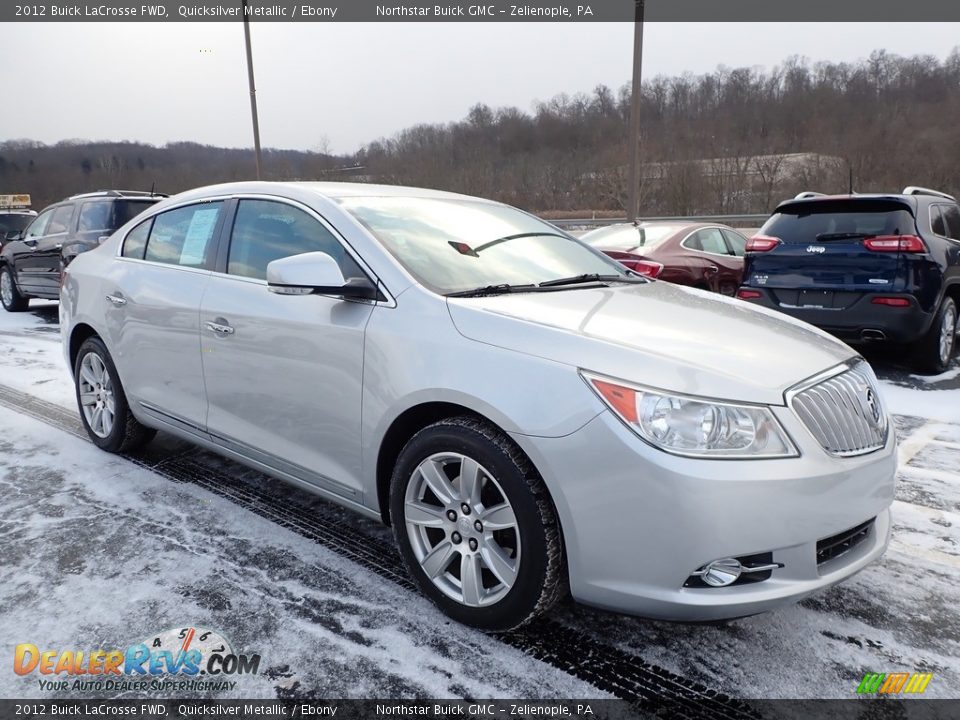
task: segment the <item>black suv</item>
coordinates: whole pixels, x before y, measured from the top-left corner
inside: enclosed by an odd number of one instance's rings
[[[909,187],[899,194],[855,194],[842,196],[802,193],[792,200],[781,203],[746,248],[744,280],[737,297],[786,313],[823,329],[852,344],[884,341],[898,344],[910,352],[915,367],[926,372],[943,372],[949,364],[956,342],[958,307],[960,300],[960,209],[952,196],[925,188]]]
[[[61,275],[64,267],[77,255],[95,247],[123,225],[166,195],[145,192],[108,190],[72,196],[43,210],[23,231],[9,236],[0,253],[0,300],[7,311],[21,311],[26,309],[30,298],[58,299]]]

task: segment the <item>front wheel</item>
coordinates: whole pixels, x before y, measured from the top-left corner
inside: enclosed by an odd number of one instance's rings
[[[929,331],[921,340],[917,349],[915,360],[917,369],[925,372],[936,373],[942,373],[948,368],[955,349],[958,320],[958,311],[956,302],[948,296],[943,301]]]
[[[418,432],[406,445],[395,464],[391,487],[391,514],[395,536],[407,568],[425,594],[447,614],[462,623],[488,631],[506,631],[521,626],[551,608],[566,590],[560,530],[553,505],[541,479],[521,451],[501,432],[480,420],[463,417],[440,421]]]
[[[76,358],[74,370],[76,396],[83,424],[92,442],[105,451],[114,453],[129,452],[145,444],[155,435],[155,431],[142,425],[131,413],[114,364],[103,342],[97,337],[90,337],[82,344]]]
[[[29,299],[21,295],[14,281],[13,274],[8,266],[4,266],[0,271],[0,301],[7,312],[20,312],[26,310],[29,304]]]

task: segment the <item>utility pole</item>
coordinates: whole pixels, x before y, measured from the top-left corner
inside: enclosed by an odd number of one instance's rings
[[[247,11],[247,0],[242,0],[243,23],[245,39],[247,67],[254,140],[256,171],[256,179],[261,180],[261,149],[259,131],[258,113],[252,56],[249,22]]]
[[[629,133],[630,157],[627,220],[631,223],[638,218],[640,213],[640,200],[639,196],[640,180],[640,119],[643,34],[645,0],[635,0],[634,43],[633,54],[632,94],[630,128]]]

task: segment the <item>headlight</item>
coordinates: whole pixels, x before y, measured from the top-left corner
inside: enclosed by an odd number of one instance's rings
[[[730,458],[777,458],[798,456],[795,447],[768,407],[751,405],[739,405],[705,399],[668,394],[636,386],[630,386],[602,377],[583,372],[583,376],[590,386],[618,417],[645,441],[664,451],[683,456]]]

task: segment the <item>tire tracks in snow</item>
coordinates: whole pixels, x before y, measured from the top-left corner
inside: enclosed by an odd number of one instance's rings
[[[676,717],[725,719],[759,717],[748,705],[597,640],[580,631],[549,618],[543,618],[515,632],[499,634],[498,639],[534,658],[570,674],[613,696],[636,704],[651,703],[644,708],[654,712],[658,702],[668,703],[671,715]],[[341,510],[330,503],[319,502],[309,508],[300,506],[243,479],[239,475],[281,483],[216,455],[217,468],[199,461],[214,455],[194,445],[186,450],[125,456],[132,462],[172,481],[200,486],[244,508],[314,541],[394,583],[412,591],[420,592],[409,576],[393,543],[374,533],[369,533],[344,521]],[[84,440],[88,439],[77,413],[0,383],[0,405],[45,423]],[[232,474],[221,468],[237,470]]]

